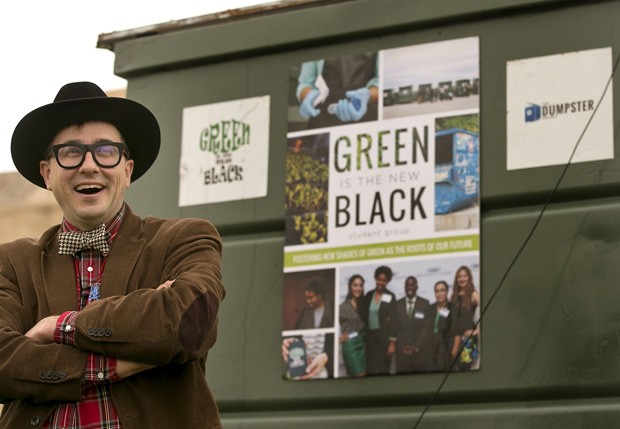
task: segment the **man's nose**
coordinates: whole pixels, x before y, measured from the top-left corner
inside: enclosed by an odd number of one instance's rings
[[[81,166],[80,165],[80,170],[84,169],[88,170],[92,170],[100,168],[99,167],[95,161],[94,158],[93,154],[90,152],[86,152],[84,160]]]

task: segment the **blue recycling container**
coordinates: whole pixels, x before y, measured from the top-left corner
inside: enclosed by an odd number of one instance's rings
[[[435,214],[446,214],[478,204],[479,196],[480,171],[479,166],[479,133],[459,128],[453,128],[436,132],[435,140]]]

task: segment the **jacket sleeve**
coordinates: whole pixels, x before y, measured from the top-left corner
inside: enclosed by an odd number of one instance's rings
[[[156,289],[156,285],[144,285],[128,284],[126,288],[132,292],[124,296],[109,297],[90,303],[76,317],[75,345],[79,350],[156,365],[171,363],[180,364],[203,357],[216,340],[217,314],[220,302],[224,297],[220,268],[222,243],[216,230],[208,221],[197,219],[185,219],[164,222],[147,242],[135,270],[135,275],[130,276],[129,283],[143,280],[139,271],[158,271],[159,285],[167,280],[175,280],[169,288]],[[149,245],[158,250],[150,251]],[[110,266],[105,269],[115,269]]]
[[[0,402],[6,402],[17,399],[28,399],[36,403],[50,401],[79,401],[82,376],[87,354],[72,347],[58,344],[45,344],[32,340],[24,335],[35,323],[35,313],[37,309],[27,308],[24,304],[20,287],[28,287],[28,285],[19,285],[15,271],[3,248],[0,252]]]

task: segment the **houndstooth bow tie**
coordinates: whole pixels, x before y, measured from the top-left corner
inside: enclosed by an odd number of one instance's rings
[[[84,232],[76,231],[62,232],[59,236],[59,254],[73,254],[84,249],[91,248],[100,251],[105,257],[109,252],[108,239],[110,235],[106,230],[105,224],[101,224],[99,227],[93,230]]]

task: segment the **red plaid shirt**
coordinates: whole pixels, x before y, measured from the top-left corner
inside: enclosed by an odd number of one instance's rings
[[[43,429],[120,429],[121,425],[110,395],[110,384],[119,379],[116,373],[116,359],[90,353],[88,356],[82,379],[81,401],[74,403],[61,403],[47,422],[43,425]],[[74,261],[76,273],[76,296],[79,310],[92,301],[99,299],[100,287],[100,281],[105,265],[106,258],[98,251],[90,249],[85,249],[74,255]],[[77,315],[77,311],[67,311],[60,316],[57,321],[54,340],[58,343],[74,346],[74,321]],[[111,234],[108,243],[111,245],[120,227],[125,211],[125,204],[113,219],[106,224],[106,230]],[[80,231],[64,219],[61,227],[61,231]]]

